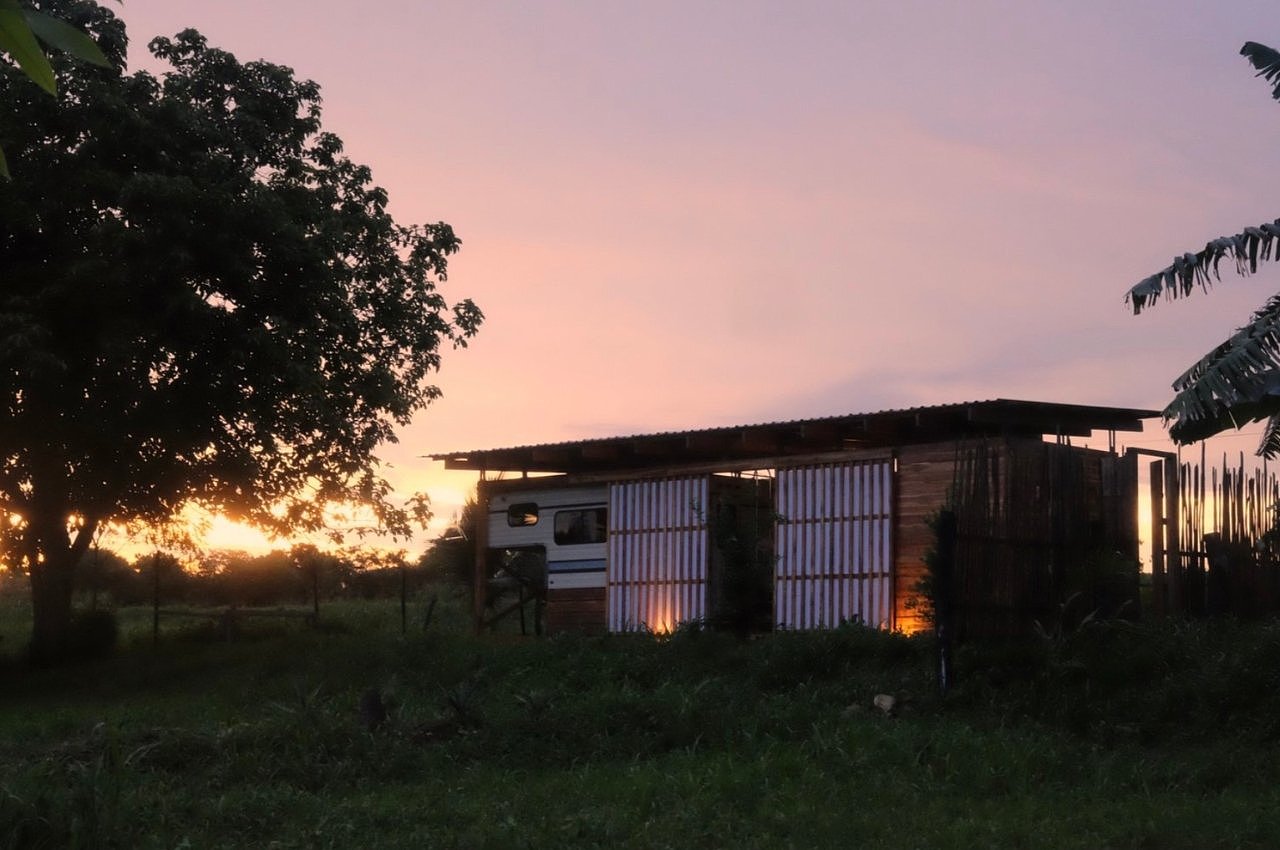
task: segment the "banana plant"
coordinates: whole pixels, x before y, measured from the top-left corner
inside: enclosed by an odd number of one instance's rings
[[[1200,359],[1173,382],[1175,396],[1162,413],[1173,439],[1180,443],[1190,443],[1252,422],[1267,421],[1257,454],[1270,458],[1280,455],[1280,293],[1275,294],[1251,316],[1250,321]],[[1260,261],[1280,260],[1280,219],[1245,228],[1242,232],[1209,241],[1202,250],[1175,257],[1170,265],[1134,285],[1125,297],[1136,315],[1162,299],[1173,300],[1187,297],[1197,290],[1208,291],[1220,278],[1220,267],[1224,259],[1232,262],[1237,275],[1248,276],[1258,271]],[[1247,41],[1240,52],[1272,87],[1272,97],[1280,102],[1280,52],[1261,44]]]

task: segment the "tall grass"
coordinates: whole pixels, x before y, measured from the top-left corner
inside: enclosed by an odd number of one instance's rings
[[[749,641],[687,627],[670,636],[618,635],[599,638],[477,639],[466,634],[462,599],[450,598],[438,608],[432,628],[401,635],[398,604],[365,603],[327,609],[325,630],[262,623],[229,642],[193,626],[168,632],[158,647],[128,629],[117,657],[71,669],[34,673],[13,662],[0,669],[0,847],[978,847],[1268,847],[1280,833],[1280,771],[1276,766],[1276,625],[1097,626],[1034,645],[964,648],[958,688],[944,701],[935,694],[929,642],[852,626],[815,634],[783,633]],[[378,691],[389,718],[371,732],[357,707],[370,688]],[[872,706],[877,693],[897,697],[894,717]]]

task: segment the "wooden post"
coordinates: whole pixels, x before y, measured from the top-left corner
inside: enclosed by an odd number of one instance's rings
[[[92,551],[93,552],[92,559],[93,567],[90,574],[91,578],[91,590],[90,611],[96,611],[99,591],[99,586],[101,582],[101,560],[99,551],[95,540]]]
[[[937,560],[933,576],[935,628],[938,646],[938,683],[940,692],[945,695],[953,681],[952,646],[954,627],[954,569],[957,535],[957,517],[954,511],[944,510],[938,515],[937,528]]]
[[[1168,577],[1169,609],[1178,614],[1185,613],[1184,580],[1179,534],[1180,512],[1179,483],[1179,464],[1174,458],[1164,460],[1165,531],[1166,569]]]
[[[160,554],[157,550],[153,556],[153,646],[158,646],[159,636],[160,606],[160,578],[159,574],[160,562]]]
[[[486,572],[489,529],[489,495],[482,472],[481,477],[477,484],[476,494],[475,553],[473,567],[473,612],[474,630],[478,634],[483,630],[486,601]]]
[[[1167,615],[1166,596],[1164,514],[1163,461],[1153,461],[1149,467],[1151,548],[1153,613],[1158,619]]]
[[[319,581],[320,557],[318,553],[312,560],[311,572],[312,576],[313,604],[313,623],[318,623],[320,610],[319,601]]]
[[[429,630],[432,620],[434,609],[438,601],[438,594],[433,594],[429,601],[424,617],[423,624],[423,631],[425,634]]]
[[[399,570],[400,572],[400,602],[402,626],[402,635],[407,634],[407,566],[403,557],[400,560]]]
[[[1202,536],[1209,568],[1207,580],[1206,605],[1206,614],[1211,617],[1222,616],[1229,612],[1230,582],[1231,565],[1229,553],[1220,533],[1209,533]]]
[[[525,584],[522,579],[517,587],[519,611],[521,636],[527,636],[526,602],[527,604]]]
[[[1138,512],[1139,456],[1131,449],[1127,449],[1123,457],[1117,458],[1117,473],[1115,477],[1117,515],[1117,535],[1124,543],[1123,553],[1136,567],[1132,578],[1131,593],[1134,616],[1141,618],[1141,585],[1139,516]]]

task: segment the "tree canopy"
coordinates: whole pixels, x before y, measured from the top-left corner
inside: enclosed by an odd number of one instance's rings
[[[1280,292],[1267,300],[1245,325],[1205,355],[1172,383],[1176,394],[1163,413],[1174,441],[1187,444],[1251,422],[1267,420],[1258,453],[1272,458],[1280,454]],[[1280,219],[1209,241],[1201,251],[1176,256],[1170,265],[1133,286],[1125,297],[1137,314],[1164,297],[1170,300],[1188,297],[1197,289],[1206,291],[1219,279],[1222,260],[1232,261],[1238,274],[1245,276],[1258,272],[1259,261],[1280,259]],[[1280,52],[1255,42],[1247,42],[1240,51],[1272,87],[1272,97],[1280,101]]]
[[[49,60],[41,46],[43,42],[86,61],[106,67],[109,62],[96,43],[81,31],[53,16],[22,6],[18,0],[0,0],[0,55],[7,56],[31,81],[51,94],[57,94],[56,78]],[[0,177],[9,177],[6,158],[0,148]]]
[[[320,530],[330,505],[356,501],[372,506],[380,524],[392,533],[408,532],[411,513],[392,504],[374,452],[440,392],[431,382],[444,348],[464,345],[483,319],[472,301],[449,303],[437,289],[460,242],[448,224],[400,225],[387,213],[388,193],[373,183],[371,171],[344,156],[341,139],[322,129],[319,86],[267,61],[241,63],[193,30],[150,42],[150,51],[170,68],[160,76],[124,72],[125,28],[108,9],[80,0],[42,0],[36,6],[91,34],[111,62],[105,69],[53,59],[62,85],[56,99],[31,85],[13,66],[0,66],[0,143],[14,165],[14,179],[0,184],[0,388],[7,415],[0,422],[0,507],[21,518],[9,541],[30,571],[36,614],[35,648],[55,648],[67,616],[75,562],[97,529],[110,520],[161,520],[191,502],[280,532]]]

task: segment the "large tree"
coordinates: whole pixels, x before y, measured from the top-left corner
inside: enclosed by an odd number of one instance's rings
[[[191,502],[281,532],[319,530],[334,503],[364,502],[390,532],[407,532],[412,512],[393,506],[374,453],[439,392],[430,382],[445,347],[460,345],[477,330],[482,315],[469,300],[450,305],[436,288],[460,243],[448,225],[401,226],[387,213],[387,192],[371,183],[370,170],[344,157],[341,140],[321,129],[319,88],[284,67],[260,61],[241,63],[192,30],[150,42],[151,52],[170,67],[162,76],[124,72],[125,30],[109,10],[81,0],[41,0],[33,5],[91,34],[112,63],[106,69],[54,59],[61,87],[55,100],[9,66],[0,66],[0,145],[10,156],[15,179],[0,183],[0,399],[0,500],[10,551],[29,571],[34,611],[33,655],[55,660],[65,646],[76,565],[97,530],[110,521],[161,521]]]
[[[83,60],[106,67],[109,63],[106,57],[91,38],[60,19],[23,6],[18,0],[0,0],[0,56],[16,64],[29,79],[52,95],[56,95],[57,85],[52,66],[40,43],[42,41],[58,49],[72,54]],[[0,148],[0,177],[9,177],[6,157]]]
[[[1204,356],[1172,383],[1176,394],[1163,413],[1175,442],[1190,443],[1251,422],[1267,420],[1258,453],[1272,458],[1280,453],[1280,292],[1254,313],[1249,322]],[[1231,260],[1238,274],[1247,276],[1257,272],[1260,260],[1280,259],[1280,219],[1210,241],[1202,250],[1176,257],[1170,265],[1133,286],[1126,296],[1136,314],[1151,306],[1163,296],[1171,300],[1186,297],[1198,289],[1207,290],[1219,279],[1222,260]],[[1240,51],[1272,87],[1272,97],[1280,101],[1280,52],[1255,42],[1247,42]]]

